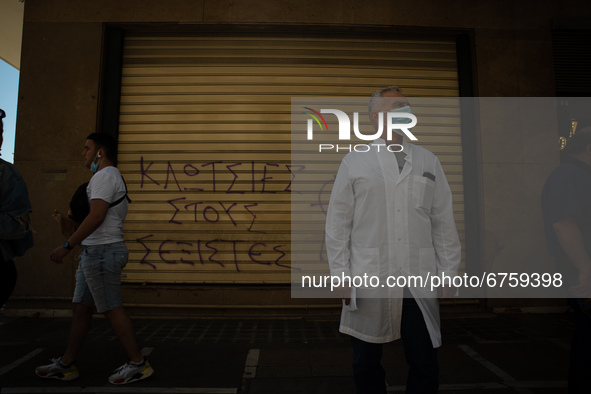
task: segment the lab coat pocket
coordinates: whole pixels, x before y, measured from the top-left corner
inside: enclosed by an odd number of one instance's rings
[[[435,189],[435,182],[432,180],[424,176],[414,176],[413,193],[413,200],[417,208],[420,208],[428,212],[430,211],[432,206]]]
[[[356,287],[351,287],[350,302],[348,306],[347,304],[346,306],[344,298],[342,301],[343,308],[348,311],[353,312],[357,310],[357,306],[356,299],[357,298],[356,293]]]
[[[358,276],[362,277],[366,274],[369,276],[378,276],[379,270],[379,263],[380,259],[379,248],[370,248],[354,247],[351,248],[351,256],[350,260],[351,272],[353,276]]]

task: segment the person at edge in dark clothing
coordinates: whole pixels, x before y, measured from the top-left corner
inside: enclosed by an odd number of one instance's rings
[[[568,142],[565,149],[566,159],[549,176],[543,189],[541,200],[548,251],[552,255],[556,257],[558,271],[562,273],[568,293],[569,303],[574,310],[575,330],[571,348],[569,376],[569,393],[591,393],[591,380],[588,375],[591,370],[591,126],[578,131]]]

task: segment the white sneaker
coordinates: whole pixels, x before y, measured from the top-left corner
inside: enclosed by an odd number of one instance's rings
[[[79,377],[79,373],[77,365],[74,362],[67,366],[61,363],[61,357],[57,358],[51,359],[52,363],[45,365],[37,367],[35,370],[36,375],[42,378],[53,378],[61,380],[68,381],[73,380]]]
[[[155,372],[145,357],[144,360],[141,364],[135,364],[130,361],[118,368],[109,378],[109,382],[116,385],[132,383],[133,382],[144,379],[149,377]]]

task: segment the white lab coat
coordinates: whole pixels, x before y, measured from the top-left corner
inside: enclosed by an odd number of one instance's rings
[[[451,191],[436,155],[421,147],[403,141],[403,149],[406,154],[404,169],[400,174],[395,155],[387,150],[384,139],[377,139],[369,152],[350,152],[342,161],[333,188],[327,214],[326,229],[326,248],[332,276],[377,276],[381,279],[379,288],[356,289],[357,297],[357,311],[343,305],[340,328],[341,332],[371,343],[386,343],[400,338],[400,329],[403,293],[403,288],[385,286],[387,276],[412,275],[431,276],[445,274],[452,277],[457,274],[461,256],[461,248],[453,216]],[[434,347],[440,347],[441,341],[438,293],[428,288],[410,288],[422,312]]]

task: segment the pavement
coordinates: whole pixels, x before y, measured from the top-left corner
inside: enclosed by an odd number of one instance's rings
[[[70,318],[22,317],[0,316],[0,393],[212,393],[261,394],[324,393],[353,394],[355,390],[351,371],[352,353],[348,336],[338,333],[338,316],[315,316],[284,318],[259,317],[162,319],[133,318],[134,324],[144,354],[148,355],[155,372],[151,378],[124,386],[112,386],[106,381],[111,372],[126,361],[122,348],[107,321],[97,315],[78,360],[81,377],[71,382],[37,378],[34,373],[34,368],[63,353],[69,331]],[[441,383],[439,392],[464,394],[479,393],[566,393],[569,349],[574,326],[571,313],[543,314],[509,313],[469,313],[442,315],[442,333],[444,344],[439,350]],[[385,346],[383,362],[389,393],[403,393],[407,369],[401,343],[397,341]]]

